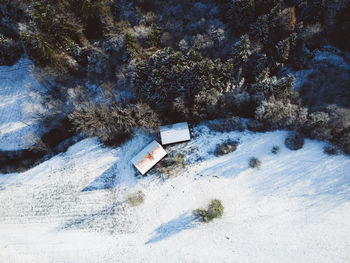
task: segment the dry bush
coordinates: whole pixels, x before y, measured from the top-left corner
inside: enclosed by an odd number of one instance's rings
[[[217,145],[215,150],[214,152],[215,156],[221,156],[232,152],[236,150],[238,145],[239,145],[239,140],[232,140],[230,139],[221,144]]]
[[[117,144],[127,138],[131,134],[131,130],[134,125],[134,121],[130,117],[128,111],[119,107],[115,105],[110,107],[105,104],[97,104],[85,103],[80,105],[68,116],[71,121],[78,132],[88,137],[92,136],[96,136],[103,142],[109,144]]]
[[[156,165],[154,171],[160,174],[168,176],[166,177],[168,178],[177,174],[181,169],[185,167],[186,163],[185,157],[184,154],[180,153],[174,153],[168,155],[164,158],[157,164]]]
[[[145,194],[141,191],[138,191],[134,193],[129,195],[126,202],[131,206],[137,206],[141,205],[144,201]]]

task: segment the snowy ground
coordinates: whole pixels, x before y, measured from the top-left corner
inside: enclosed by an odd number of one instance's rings
[[[24,58],[12,66],[0,66],[0,150],[16,150],[25,148],[26,144],[24,138],[28,134],[32,132],[38,128],[36,124],[32,122],[29,115],[24,114],[25,105],[32,102],[30,95],[31,91],[38,88],[39,85],[30,73],[30,68],[32,64],[30,60]]]
[[[195,128],[196,137],[190,142],[172,147],[171,150],[184,153],[191,163],[176,176],[165,180],[155,175],[137,179],[128,159],[152,139],[145,135],[139,135],[121,147],[113,150],[101,147],[94,139],[84,140],[74,145],[66,152],[24,173],[0,176],[0,262],[182,262],[309,262],[350,263],[350,158],[342,155],[334,156],[325,155],[322,150],[323,143],[308,140],[300,151],[291,151],[285,148],[283,142],[287,132],[253,133],[249,132],[213,133],[205,125]],[[209,223],[200,223],[194,220],[191,211],[197,208],[204,208],[212,198],[220,199],[225,207],[224,216]],[[239,138],[241,142],[236,152],[217,158],[212,154],[216,144],[228,138]],[[132,207],[125,201],[128,195],[140,190],[145,194],[145,200],[140,206]],[[260,169],[248,168],[248,160],[254,156],[263,161]],[[281,151],[277,156],[270,153],[273,145],[281,146]]]

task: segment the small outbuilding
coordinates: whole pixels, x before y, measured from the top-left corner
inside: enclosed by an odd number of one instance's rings
[[[147,172],[167,154],[163,147],[156,141],[153,141],[148,145],[140,152],[134,157],[133,157],[131,161],[138,170],[142,175],[146,174]]]
[[[160,134],[162,146],[163,145],[175,143],[187,141],[191,139],[189,127],[187,122],[183,122],[174,124],[170,125],[162,126],[160,128]]]

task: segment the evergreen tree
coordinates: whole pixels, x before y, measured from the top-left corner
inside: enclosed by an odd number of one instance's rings
[[[277,43],[276,48],[276,57],[279,62],[285,62],[288,60],[290,51],[290,39],[288,38],[283,40],[282,40]]]
[[[161,30],[157,24],[153,23],[152,26],[151,42],[151,46],[155,47],[159,47],[160,46],[161,34]]]
[[[236,43],[235,44],[233,50],[233,55],[235,63],[239,65],[247,62],[249,57],[251,54],[250,45],[250,41],[249,36],[250,35],[246,34],[241,37],[241,40]]]
[[[278,80],[278,81],[273,87],[273,93],[277,99],[283,99],[287,98],[290,95],[294,88],[295,76],[291,74],[290,74],[286,77],[284,77]]]

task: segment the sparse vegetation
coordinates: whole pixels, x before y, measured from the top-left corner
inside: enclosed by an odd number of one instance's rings
[[[236,150],[238,145],[239,145],[239,140],[231,140],[232,139],[225,141],[225,142],[218,145],[217,145],[215,150],[214,153],[217,156],[221,156],[232,152]]]
[[[185,159],[185,155],[181,153],[170,153],[158,163],[156,164],[155,168],[155,172],[164,175],[168,178],[175,175],[179,172],[181,168],[184,168],[186,164]]]
[[[252,157],[251,159],[250,157],[249,163],[249,167],[254,168],[260,168],[261,164],[261,162],[258,158],[254,157]]]
[[[144,197],[145,197],[144,193],[142,191],[138,191],[134,193],[129,195],[127,199],[127,203],[131,206],[137,206],[141,205],[144,201]]]
[[[180,153],[176,153],[178,154],[174,154],[173,158],[175,163],[178,166],[182,166],[182,168],[185,164],[185,158],[184,154]]]

